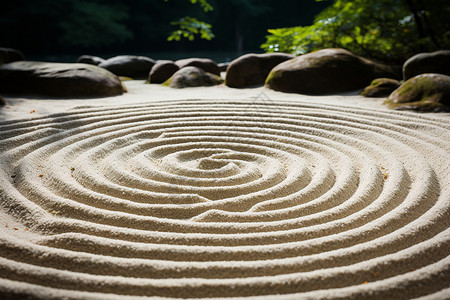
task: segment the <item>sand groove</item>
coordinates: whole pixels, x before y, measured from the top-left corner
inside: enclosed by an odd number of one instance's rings
[[[34,119],[0,123],[0,187],[2,235],[0,239],[0,293],[13,299],[28,296],[38,299],[138,299],[152,296],[170,298],[210,298],[235,297],[295,299],[410,299],[422,297],[436,299],[450,297],[450,122],[425,115],[283,101],[222,101],[188,100],[119,107],[81,109]]]

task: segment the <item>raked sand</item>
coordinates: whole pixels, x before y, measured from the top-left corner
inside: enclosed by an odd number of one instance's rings
[[[280,93],[261,88],[239,90],[222,86],[178,90],[132,81],[126,83],[129,93],[119,97],[84,100],[33,99],[5,97],[9,105],[0,111],[0,299],[153,299],[157,298],[334,299],[450,299],[450,114],[421,114],[388,110],[382,106],[382,99],[368,99],[353,95],[343,95],[318,97]]]

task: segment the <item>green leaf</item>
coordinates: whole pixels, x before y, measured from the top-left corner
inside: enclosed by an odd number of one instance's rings
[[[195,36],[198,35],[203,39],[210,40],[215,37],[211,30],[211,25],[191,17],[184,17],[179,20],[169,23],[180,28],[174,31],[173,31],[167,39],[169,41],[180,41],[182,37],[191,41],[195,40]]]

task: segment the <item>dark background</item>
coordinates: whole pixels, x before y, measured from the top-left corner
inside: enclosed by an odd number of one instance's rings
[[[4,2],[0,14],[1,41],[0,47],[16,48],[22,51],[28,60],[71,61],[84,54],[97,55],[106,58],[119,54],[131,54],[146,55],[156,59],[175,59],[192,56],[210,57],[219,61],[227,61],[247,52],[262,52],[260,46],[265,40],[268,29],[312,24],[315,15],[333,2],[329,1],[317,2],[313,0],[209,0],[215,10],[205,13],[200,5],[193,5],[187,0],[34,0],[17,0]],[[167,38],[176,27],[169,23],[184,16],[195,17],[212,25],[212,30],[215,35],[215,39],[208,41],[197,38],[193,41],[184,40],[167,42]]]

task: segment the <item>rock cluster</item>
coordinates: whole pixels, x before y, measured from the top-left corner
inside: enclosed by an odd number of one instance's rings
[[[397,109],[406,109],[418,111],[450,111],[450,76],[450,50],[441,50],[429,53],[420,53],[409,58],[403,65],[403,78],[405,82],[387,98],[385,102],[389,107]]]
[[[220,77],[221,70],[216,62],[210,59],[204,58],[188,58],[175,61],[165,60],[157,61],[151,70],[148,79],[148,83],[162,83],[166,86],[177,88],[217,85],[223,83],[223,81]]]
[[[391,108],[424,111],[450,110],[449,98],[450,50],[443,50],[430,53],[421,53],[413,56],[404,63],[402,67],[383,64],[359,56],[344,49],[334,48],[324,49],[296,57],[285,53],[246,54],[230,62],[218,64],[209,58],[188,58],[175,61],[167,60],[154,60],[146,56],[122,55],[106,59],[97,56],[85,55],[79,57],[76,64],[64,64],[33,62],[17,62],[25,59],[20,51],[8,48],[0,48],[0,81],[0,92],[52,96],[83,97],[97,97],[118,95],[125,91],[119,79],[146,79],[147,83],[163,85],[176,88],[218,85],[224,83],[220,75],[225,72],[225,85],[234,88],[245,88],[264,85],[268,88],[281,92],[319,95],[348,92],[362,90],[360,94],[367,97],[388,97],[385,103]],[[403,77],[403,83],[398,81]]]
[[[450,57],[450,50],[441,50],[436,52],[426,53],[420,53],[413,56],[406,61],[402,67],[403,83],[389,78],[379,78],[375,80],[361,92],[361,95],[368,97],[388,97],[384,103],[390,108],[401,110],[411,110],[424,112],[429,111],[433,112],[440,111],[450,111],[449,93]]]

